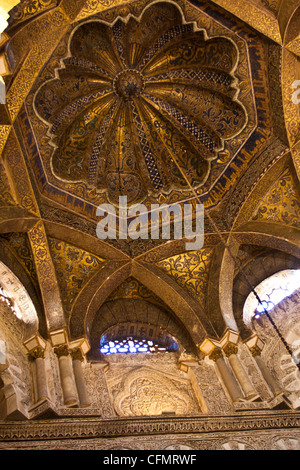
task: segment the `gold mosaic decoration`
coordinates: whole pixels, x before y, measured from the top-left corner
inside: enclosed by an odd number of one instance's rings
[[[104,266],[105,260],[94,255],[66,242],[52,238],[49,238],[49,245],[57,276],[59,282],[59,286],[62,294],[62,299],[66,312],[70,312],[74,301],[76,297],[88,280]]]
[[[259,3],[274,13],[278,12],[281,2],[281,0],[258,0],[258,4]]]
[[[64,325],[64,313],[61,296],[59,290],[55,271],[49,249],[48,240],[43,222],[40,219],[28,233],[28,238],[33,256],[39,284],[43,301],[45,312],[49,330],[54,330],[60,328]]]
[[[33,44],[20,69],[17,73],[12,84],[8,90],[6,98],[7,108],[12,121],[16,119],[25,99],[45,62],[48,58],[60,37],[66,30],[66,17],[63,11],[58,10],[54,11],[50,10],[41,18],[38,30],[31,31],[29,26],[29,39],[33,33],[39,39],[36,44]],[[45,36],[45,31],[51,29],[51,32]]]
[[[223,37],[206,38],[202,30],[197,31],[193,23],[183,24],[180,10],[171,3],[156,3],[144,11],[141,19],[130,18],[126,23],[120,19],[111,26],[98,20],[81,24],[70,37],[68,57],[62,60],[62,67],[56,70],[56,78],[46,81],[38,90],[34,100],[34,105],[38,115],[49,127],[50,144],[54,149],[51,157],[52,169],[56,178],[67,183],[85,183],[94,190],[107,193],[110,202],[117,203],[120,195],[127,196],[129,203],[139,202],[149,195],[169,194],[173,190],[190,192],[189,180],[193,188],[198,189],[207,181],[213,162],[224,148],[225,141],[235,138],[245,127],[247,122],[246,110],[237,99],[238,89],[234,73],[238,59],[238,49],[232,41]]]
[[[62,328],[79,292],[105,264],[105,260],[74,246],[47,236],[46,223],[56,222],[70,226],[82,236],[94,236],[95,207],[102,202],[117,202],[120,194],[127,195],[130,203],[144,200],[147,205],[157,201],[176,202],[191,196],[184,177],[188,178],[208,209],[214,207],[216,218],[224,231],[230,230],[230,222],[218,207],[243,176],[249,177],[254,200],[250,210],[242,211],[248,221],[255,207],[254,219],[299,228],[299,192],[292,173],[283,173],[257,205],[255,181],[259,181],[268,163],[256,158],[273,140],[285,140],[278,128],[286,129],[296,169],[300,173],[299,124],[300,108],[291,102],[292,83],[299,78],[298,38],[287,35],[292,41],[282,47],[282,33],[294,1],[276,18],[280,0],[219,0],[194,4],[181,0],[170,2],[95,0],[24,0],[12,16],[12,38],[8,40],[11,56],[17,60],[7,78],[7,119],[0,119],[0,150],[2,157],[0,168],[1,207],[13,205],[29,212],[29,219],[39,221],[28,233],[32,259],[24,242],[25,234],[5,234],[5,242],[40,288],[49,329]],[[166,258],[156,264],[205,308],[213,248],[185,253],[170,244],[164,253],[152,247],[152,260]],[[157,302],[155,296],[131,277],[115,290],[111,298],[142,298]],[[236,198],[235,205],[241,207],[248,190],[246,186]],[[281,93],[275,93],[283,86],[284,118],[282,114]],[[277,61],[271,62],[276,53],[283,68],[277,71]],[[241,262],[252,254],[240,252]],[[121,253],[125,243],[115,242]],[[251,234],[251,244],[255,245],[255,234]],[[277,51],[274,56],[269,52],[272,48]],[[63,101],[68,93],[71,101]],[[51,200],[58,204],[51,208]],[[12,215],[14,207],[8,207]],[[272,242],[276,244],[275,233]]]
[[[280,178],[262,200],[253,218],[253,220],[279,223],[293,227],[300,228],[300,210],[299,187],[299,183],[297,185],[289,169],[286,169]]]
[[[10,11],[10,15],[9,24],[13,23],[14,27],[17,24],[27,20],[32,17],[43,12],[47,11],[48,9],[56,7],[59,2],[56,0],[24,0],[17,5]]]
[[[279,27],[278,22],[272,13],[264,11],[254,4],[249,2],[245,6],[245,0],[214,0],[214,3],[224,8],[243,20],[244,21],[273,40],[281,44],[282,43],[280,31]],[[271,2],[267,0],[263,2],[268,4],[269,7]]]
[[[15,201],[12,195],[11,189],[7,176],[4,166],[2,162],[0,162],[0,205],[3,206],[11,205],[15,205]]]
[[[32,186],[25,160],[13,131],[11,131],[6,143],[3,153],[3,159],[5,162],[5,170],[7,175],[7,178],[11,185],[11,190],[19,206],[28,211],[36,216],[39,216],[39,210]]]
[[[206,296],[209,274],[209,270],[212,257],[214,251],[211,247],[196,251],[184,253],[159,261],[156,265],[174,279],[179,285],[187,290],[193,297],[197,299],[204,309],[206,302]]]
[[[1,154],[4,148],[10,132],[11,126],[9,125],[0,125],[0,152]]]
[[[142,299],[149,302],[160,305],[163,305],[163,302],[153,293],[149,289],[143,285],[133,277],[129,277],[126,281],[122,282],[117,288],[106,300],[109,301],[120,299]]]
[[[27,234],[23,232],[24,233],[11,233],[1,234],[0,239],[14,255],[20,262],[29,276],[37,290],[38,288],[38,281],[34,261],[31,250]]]

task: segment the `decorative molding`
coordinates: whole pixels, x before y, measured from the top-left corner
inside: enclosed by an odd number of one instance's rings
[[[0,441],[24,441],[62,439],[95,438],[174,434],[182,435],[191,434],[233,432],[285,429],[295,429],[300,427],[300,413],[290,411],[264,412],[246,413],[242,412],[235,416],[212,416],[214,415],[195,417],[171,417],[133,418],[104,420],[100,418],[73,418],[69,420],[54,419],[47,422],[47,427],[43,421],[23,422],[21,426],[13,422],[0,423]]]

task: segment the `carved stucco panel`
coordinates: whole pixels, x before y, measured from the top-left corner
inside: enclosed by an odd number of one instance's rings
[[[183,383],[166,376],[160,372],[146,368],[140,368],[132,371],[122,382],[122,390],[117,393],[114,399],[114,405],[118,416],[159,415],[163,413],[171,412],[181,415],[191,414],[196,409],[192,397],[189,395],[187,386],[183,387]]]
[[[107,383],[108,387],[116,414],[120,416],[148,416],[160,415],[163,413],[173,413],[182,415],[197,414],[201,413],[199,404],[196,398],[190,381],[187,375],[177,369],[177,357],[170,353],[164,354],[156,353],[158,354],[143,354],[129,355],[117,354],[118,358],[115,357],[110,360],[110,366],[106,376]]]
[[[232,408],[218,378],[214,367],[214,363],[208,359],[204,359],[197,367],[193,367],[193,371],[198,385],[206,405],[208,414],[212,413],[221,414],[226,414],[232,412]]]
[[[90,407],[98,409],[100,414],[103,418],[107,418],[115,416],[115,413],[112,404],[112,399],[107,386],[106,375],[103,365],[97,364],[87,364],[84,368],[84,375],[86,382],[88,396],[91,397],[92,401]]]

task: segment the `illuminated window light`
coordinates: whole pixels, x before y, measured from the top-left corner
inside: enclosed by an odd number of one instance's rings
[[[145,339],[142,340],[129,337],[122,340],[111,340],[104,343],[103,338],[100,343],[100,351],[101,353],[107,355],[119,353],[144,353],[148,354],[156,352],[176,351],[179,348],[175,342],[169,347],[165,347],[158,344],[154,344],[152,341]]]
[[[300,289],[300,269],[296,270],[287,270],[281,271],[262,281],[255,289],[256,293],[260,300],[260,303],[252,291],[247,298],[244,306],[244,310],[243,314],[245,323],[248,325],[253,317],[258,319],[266,312],[272,311],[278,304],[291,295],[298,289]]]
[[[15,308],[12,301],[9,298],[1,286],[0,288],[0,299],[8,305],[8,306],[14,314],[18,319],[22,319],[22,315],[19,309]]]

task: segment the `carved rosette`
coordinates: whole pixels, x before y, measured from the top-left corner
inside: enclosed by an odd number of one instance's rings
[[[69,44],[69,56],[62,61],[62,67],[56,71],[56,78],[48,81],[41,86],[35,97],[35,108],[38,114],[49,126],[49,136],[54,147],[51,164],[52,171],[59,180],[73,183],[82,182],[99,192],[106,192],[109,200],[116,204],[120,195],[127,196],[129,203],[141,201],[149,195],[168,194],[173,190],[190,191],[190,186],[198,190],[206,181],[210,173],[212,163],[224,147],[224,142],[238,135],[246,125],[246,114],[243,106],[237,101],[238,89],[234,72],[238,59],[238,51],[233,42],[225,37],[216,37],[208,39],[203,31],[197,30],[194,24],[184,22],[180,11],[175,5],[167,3],[156,3],[146,9],[139,19],[131,17],[126,22],[120,19],[111,26],[98,20],[93,20],[79,25],[71,36]]]

